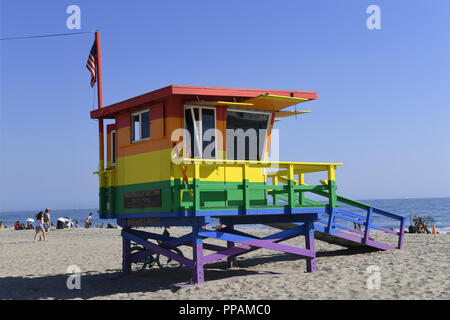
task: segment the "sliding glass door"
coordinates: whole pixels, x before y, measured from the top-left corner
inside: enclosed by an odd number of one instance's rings
[[[189,134],[189,137],[186,137],[185,142],[186,142],[185,149],[187,151],[186,158],[209,159],[216,159],[216,147],[217,149],[215,131],[216,127],[215,114],[215,108],[194,106],[187,106],[185,109],[185,128]]]

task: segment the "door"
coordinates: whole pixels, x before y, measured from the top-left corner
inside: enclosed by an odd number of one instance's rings
[[[216,108],[195,106],[185,106],[185,127],[187,136],[185,140],[186,144],[184,149],[187,150],[186,156],[187,158],[206,159],[216,159],[217,152],[216,151],[217,147],[216,134]]]

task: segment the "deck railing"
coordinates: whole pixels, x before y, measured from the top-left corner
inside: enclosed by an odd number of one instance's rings
[[[180,166],[184,166],[185,172],[193,172],[192,179],[186,183],[180,183],[173,187],[175,192],[190,190],[192,199],[185,204],[184,209],[196,212],[203,210],[218,209],[214,207],[200,206],[200,192],[204,193],[217,191],[242,190],[242,203],[239,208],[243,215],[253,208],[283,208],[285,213],[290,213],[297,208],[324,208],[324,213],[328,215],[328,219],[320,219],[316,229],[327,233],[334,234],[344,231],[356,234],[361,238],[348,238],[366,244],[371,243],[370,232],[376,230],[398,236],[398,248],[402,248],[403,244],[405,217],[391,212],[374,207],[364,203],[341,196],[336,193],[335,170],[340,163],[269,162],[257,161],[223,161],[219,164],[210,160],[188,159]],[[234,185],[223,184],[219,185],[204,185],[200,178],[201,167],[212,163],[217,166],[241,168],[242,176],[242,182]],[[250,204],[250,199],[248,195],[251,190],[263,190],[272,197],[272,203],[268,199],[265,205],[254,206]],[[395,220],[399,222],[399,232],[375,225],[373,215],[380,215]],[[318,185],[309,185],[305,183],[305,173],[325,172],[328,179],[321,180]],[[251,168],[262,168],[265,184],[249,184],[249,172]],[[359,214],[340,208],[340,204],[344,204],[367,211],[365,215]],[[309,193],[324,197],[324,202],[305,197]],[[356,226],[361,226],[361,230],[342,225],[341,220],[352,223]]]
[[[184,203],[184,207],[195,212],[208,209],[208,206],[200,206],[200,193],[206,194],[210,192],[238,190],[242,190],[240,210],[246,211],[256,207],[277,208],[287,209],[288,212],[295,208],[314,207],[325,207],[326,204],[306,198],[304,193],[311,192],[324,192],[328,194],[328,206],[335,207],[336,201],[335,170],[341,163],[320,163],[286,162],[223,160],[219,162],[211,160],[199,159],[186,159],[180,164],[173,164],[182,168],[176,172],[182,172],[182,176],[174,183],[173,190],[175,194],[189,189],[191,200]],[[240,168],[240,182],[231,184],[226,181],[222,184],[215,185],[206,183],[201,178],[201,170],[207,167],[209,164],[217,168]],[[304,181],[305,173],[326,172],[328,179],[328,184],[306,185]],[[268,199],[264,205],[252,205],[249,193],[256,190],[263,191],[273,199],[272,204]],[[262,170],[260,176],[265,183],[257,184],[249,182],[254,178],[255,168]],[[283,198],[287,198],[287,204],[279,204]],[[230,207],[225,202],[225,207]],[[179,202],[183,208],[182,201]]]

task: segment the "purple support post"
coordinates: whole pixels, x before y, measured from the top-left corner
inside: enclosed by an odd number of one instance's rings
[[[235,256],[229,256],[227,259],[227,268],[232,268],[236,266],[236,260]],[[227,247],[228,249],[233,248],[235,247],[235,243],[231,241],[227,241]],[[227,229],[231,231],[234,230],[234,225],[227,225]]]
[[[130,240],[127,240],[122,234],[123,257],[122,262],[122,271],[124,274],[128,274],[131,273],[131,263],[130,259],[131,253],[131,244]]]
[[[370,222],[372,219],[373,209],[371,206],[368,210],[366,221],[365,231],[364,234],[363,242],[365,245],[369,241],[370,233]]]
[[[311,222],[306,222],[305,225],[305,243],[306,249],[310,251],[313,255],[312,257],[308,257],[306,258],[306,262],[307,272],[313,272],[317,271],[316,260],[315,240],[314,237],[314,224]]]
[[[405,219],[404,217],[401,221],[400,227],[399,234],[398,249],[402,249],[403,248],[404,234],[404,229]]]
[[[199,284],[204,283],[204,279],[203,256],[203,241],[201,237],[199,237],[198,233],[200,228],[195,224],[192,228],[193,254],[194,268],[193,266],[192,274],[194,283]]]

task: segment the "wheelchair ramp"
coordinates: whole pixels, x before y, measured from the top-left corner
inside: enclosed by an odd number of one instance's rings
[[[321,231],[315,230],[314,235],[315,239],[332,244],[341,246],[349,248],[365,248],[369,247],[357,241],[353,241],[336,235],[332,235]],[[264,224],[267,226],[278,229],[283,230],[288,230],[297,226],[297,224],[291,223],[274,223],[272,224]]]
[[[328,219],[321,219],[314,223],[314,230],[315,239],[329,243],[349,248],[365,248],[371,250],[386,250],[401,249],[403,245],[404,233],[405,217],[397,214],[393,213],[356,201],[341,196],[337,196],[337,201],[367,211],[365,216],[346,210],[338,208],[327,209]],[[399,222],[399,231],[392,230],[374,225],[373,215],[380,215],[386,218],[395,220]],[[396,246],[374,240],[371,236],[372,231],[384,232],[398,236],[398,242]],[[293,228],[297,224],[289,223],[273,223],[265,225],[274,228],[284,230]],[[320,192],[320,195],[326,196],[326,192]],[[353,224],[353,228],[347,225]]]

